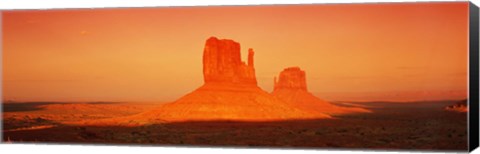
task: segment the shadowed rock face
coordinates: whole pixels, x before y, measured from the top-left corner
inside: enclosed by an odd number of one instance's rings
[[[307,88],[306,79],[306,73],[298,67],[290,67],[284,69],[279,75],[278,82],[276,77],[274,80],[274,90],[272,93],[272,95],[286,102],[295,107],[305,111],[309,111],[315,113],[338,114],[342,114],[358,112],[368,112],[370,111],[361,108],[343,107],[337,106],[321,99],[308,92]]]
[[[257,84],[254,67],[253,66],[253,49],[249,49],[248,56],[248,65],[241,61],[240,44],[232,40],[224,39],[218,39],[215,37],[210,37],[206,42],[204,50],[203,59],[203,68],[204,80],[205,84],[236,84],[256,86]]]

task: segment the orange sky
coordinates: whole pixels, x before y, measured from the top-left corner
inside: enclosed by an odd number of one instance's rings
[[[399,101],[466,98],[467,80],[468,2],[455,2],[451,3],[412,3],[356,4],[294,5],[262,6],[184,7],[103,9],[18,11],[3,11],[3,94],[5,100],[28,101],[171,101],[193,90],[203,84],[202,67],[202,54],[205,41],[210,36],[232,39],[241,44],[244,62],[248,47],[255,50],[255,66],[259,86],[270,92],[273,88],[273,77],[286,67],[298,66],[306,71],[309,91],[322,98],[329,100],[346,100],[361,101],[382,100]]]

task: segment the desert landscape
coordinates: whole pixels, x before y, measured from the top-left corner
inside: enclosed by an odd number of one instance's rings
[[[141,8],[22,10],[2,11],[2,143],[125,145],[148,146],[203,146],[275,148],[400,150],[457,151],[466,152],[468,143],[467,121],[468,107],[468,2],[440,2],[436,3],[387,3],[369,4],[221,6]]]
[[[161,123],[138,126],[104,126],[72,125],[59,122],[64,117],[71,117],[69,112],[53,115],[46,109],[39,109],[38,114],[32,114],[36,111],[8,111],[17,105],[34,107],[36,103],[14,104],[4,104],[3,137],[3,142],[20,143],[84,144],[149,145],[178,146],[214,146],[247,147],[305,148],[368,149],[429,150],[464,151],[467,147],[467,117],[465,113],[443,111],[444,105],[450,105],[452,101],[443,102],[418,102],[421,104],[409,103],[380,102],[360,103],[348,103],[363,106],[373,113],[361,113],[335,117],[335,119],[321,119],[282,121],[258,122],[218,121],[196,121]],[[84,115],[94,114],[112,117],[116,111],[106,110],[100,113],[88,111]],[[63,120],[64,123],[73,122],[76,120]],[[111,111],[111,115],[105,114]],[[127,104],[133,106],[137,104]]]
[[[307,148],[330,148],[436,150],[467,150],[467,119],[466,112],[451,111],[449,106],[461,101],[387,102],[327,102],[309,92],[307,86],[306,72],[299,67],[285,68],[274,80],[274,90],[270,94],[257,86],[253,60],[254,50],[249,48],[247,64],[240,59],[240,44],[232,40],[212,37],[206,40],[203,58],[204,85],[171,103],[102,102],[3,102],[3,141],[13,143],[56,143],[166,145],[256,147]]]

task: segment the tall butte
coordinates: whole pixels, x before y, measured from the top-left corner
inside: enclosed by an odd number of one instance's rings
[[[330,115],[343,114],[363,112],[371,112],[365,109],[356,107],[343,107],[332,104],[317,97],[312,94],[307,90],[306,73],[298,67],[290,67],[284,69],[279,75],[278,80],[275,76],[274,81],[274,89],[272,95],[288,103],[293,106],[302,110],[307,111],[319,113],[325,113]]]
[[[314,113],[297,108],[271,95],[257,86],[257,81],[255,76],[254,59],[254,53],[253,49],[248,49],[248,59],[247,63],[241,61],[240,44],[232,40],[224,39],[219,39],[215,37],[211,37],[206,41],[203,53],[203,66],[204,84],[192,92],[171,103],[163,105],[153,110],[132,116],[122,121],[135,122],[141,124],[150,123],[158,121],[203,121],[220,120],[253,121],[287,120],[298,119],[307,119],[330,118],[329,115],[321,113]]]
[[[240,44],[231,40],[223,39],[225,40],[220,40],[215,37],[212,37],[207,40],[204,50],[203,59],[203,70],[204,80],[205,84],[230,84],[250,86],[256,86],[257,84],[255,74],[255,70],[253,64],[253,57],[254,53],[253,49],[249,49],[248,56],[248,65],[241,61]]]

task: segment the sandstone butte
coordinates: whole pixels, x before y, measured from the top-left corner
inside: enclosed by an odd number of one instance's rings
[[[298,67],[290,67],[285,69],[279,74],[278,79],[274,76],[274,89],[271,94],[276,97],[290,104],[290,105],[305,111],[313,112],[318,113],[325,113],[330,115],[343,114],[355,113],[362,112],[369,112],[371,111],[362,108],[354,107],[343,107],[332,104],[319,98],[315,96],[307,90],[306,73]]]
[[[104,124],[119,123],[117,124],[130,123],[127,125],[139,125],[163,122],[192,121],[213,121],[217,120],[240,121],[269,121],[284,120],[332,118],[329,115],[318,112],[305,111],[275,97],[258,87],[255,74],[254,61],[254,53],[253,49],[248,49],[248,59],[246,63],[241,60],[240,48],[240,44],[232,40],[226,39],[219,39],[215,37],[211,37],[206,41],[203,53],[203,68],[204,84],[192,92],[185,95],[174,102],[165,104],[150,111],[127,117],[108,119],[92,122],[86,124]]]

